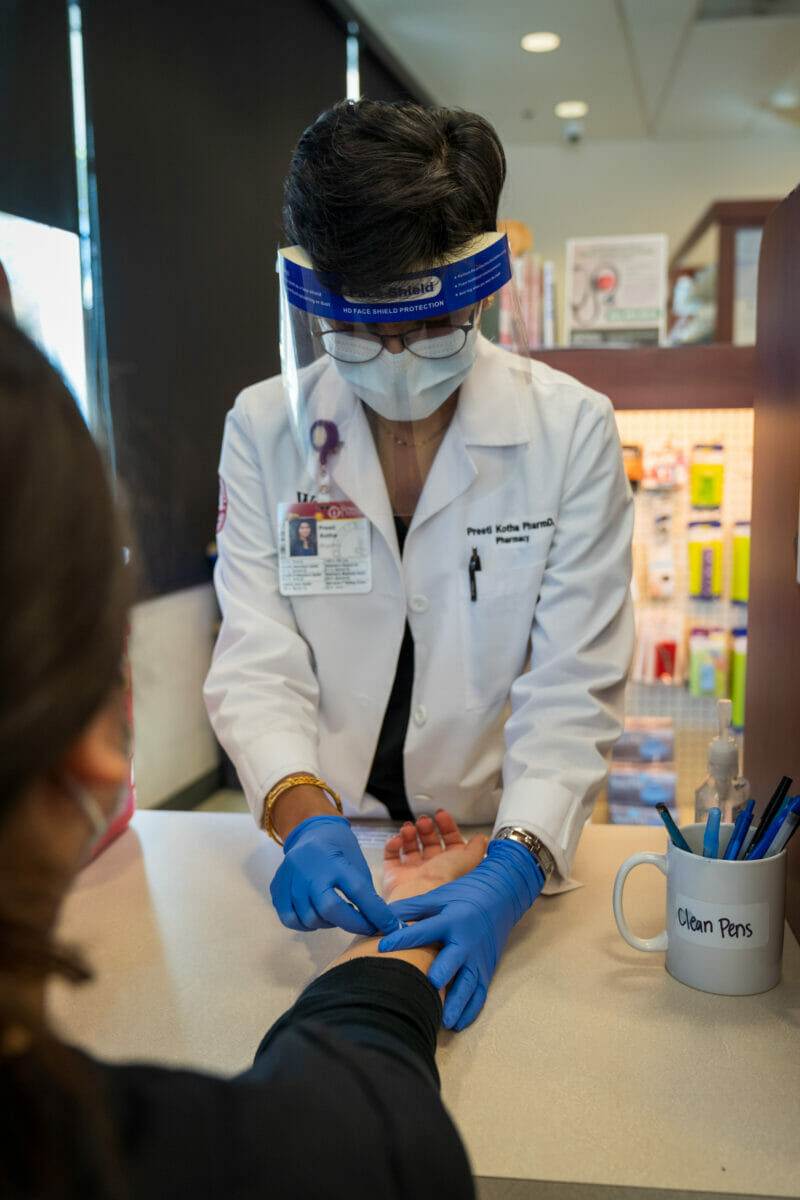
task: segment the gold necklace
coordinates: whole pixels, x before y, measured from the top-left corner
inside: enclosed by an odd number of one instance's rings
[[[452,414],[450,414],[445,422],[425,438],[406,440],[400,438],[390,430],[386,429],[380,416],[377,419],[379,431],[390,437],[397,444],[404,447],[422,447],[429,443],[446,430],[452,418]]]

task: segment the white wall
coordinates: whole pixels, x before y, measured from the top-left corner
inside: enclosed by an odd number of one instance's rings
[[[131,632],[128,645],[131,668],[133,708],[134,764],[138,806],[148,808],[158,804],[214,769],[219,764],[219,750],[205,712],[201,689],[209,665],[218,613],[211,583],[173,593],[134,606],[131,615]]]
[[[788,125],[785,131],[768,137],[685,141],[632,140],[592,142],[590,138],[576,146],[541,144],[531,147],[505,146],[510,174],[500,207],[500,217],[525,221],[534,231],[535,249],[556,263],[558,329],[563,323],[565,242],[568,237],[624,234],[667,233],[671,255],[713,201],[743,198],[782,198],[800,182],[800,130]]]

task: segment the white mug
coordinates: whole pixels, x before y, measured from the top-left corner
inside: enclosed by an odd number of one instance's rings
[[[679,981],[700,990],[727,995],[743,995],[767,991],[780,981],[783,943],[786,867],[786,851],[752,862],[702,858],[704,823],[683,827],[681,831],[695,854],[680,849],[669,839],[666,854],[642,852],[630,856],[620,867],[614,884],[613,907],[618,929],[630,947],[647,952],[666,951],[666,970]],[[622,900],[625,881],[630,871],[639,864],[653,864],[667,877],[666,928],[653,938],[637,938],[625,921]],[[724,851],[734,826],[729,824],[720,827],[720,855]]]

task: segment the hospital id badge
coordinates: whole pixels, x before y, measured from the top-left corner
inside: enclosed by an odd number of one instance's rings
[[[348,501],[283,503],[278,506],[279,552],[279,592],[285,596],[332,594],[357,594],[370,592],[372,587],[371,566],[371,531],[369,521],[356,505]]]

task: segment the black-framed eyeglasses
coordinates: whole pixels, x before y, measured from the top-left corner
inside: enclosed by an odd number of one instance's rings
[[[387,340],[401,340],[404,347],[421,359],[446,359],[459,353],[466,343],[469,332],[475,327],[475,309],[466,324],[424,324],[402,333],[383,334],[375,332],[365,325],[362,330],[356,330],[354,326],[341,323],[341,327],[318,328],[318,333],[327,354],[338,361],[353,363],[366,363],[378,357]]]

